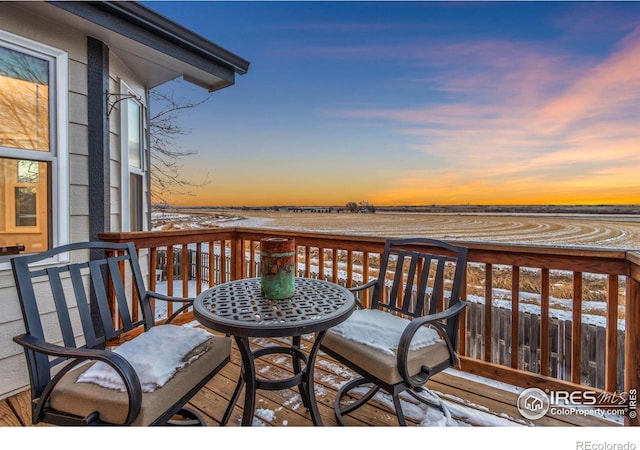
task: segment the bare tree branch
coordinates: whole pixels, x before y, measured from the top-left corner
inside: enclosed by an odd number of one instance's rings
[[[195,188],[210,184],[209,174],[206,174],[204,180],[196,181],[190,178],[184,178],[181,174],[181,161],[198,153],[196,149],[187,149],[178,144],[178,139],[191,131],[181,126],[180,117],[182,113],[200,106],[210,100],[212,93],[208,93],[200,100],[178,98],[173,90],[169,91],[152,89],[149,93],[152,110],[149,123],[150,133],[151,173],[151,194],[153,203],[167,203],[168,196],[183,195],[192,195]]]

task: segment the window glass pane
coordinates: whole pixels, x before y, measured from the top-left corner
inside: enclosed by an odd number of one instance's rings
[[[143,186],[143,177],[132,173],[130,177],[130,231],[143,231],[143,206],[142,198]]]
[[[49,61],[39,58],[0,46],[0,147],[47,151],[50,151],[49,134]]]
[[[128,141],[129,163],[130,166],[138,168],[142,168],[141,148],[141,107],[139,103],[131,99],[127,99],[128,105],[127,109],[128,113]]]
[[[30,187],[15,187],[15,223],[17,227],[29,226],[33,227],[37,225],[37,207],[36,198],[37,192],[36,188]]]
[[[39,252],[49,249],[51,228],[50,221],[51,209],[49,203],[51,188],[48,175],[49,163],[43,162],[0,158],[0,247],[8,246],[25,245],[25,252]]]
[[[20,160],[16,163],[18,163],[18,168],[17,179],[18,183],[38,183],[39,171],[39,163],[35,161]]]

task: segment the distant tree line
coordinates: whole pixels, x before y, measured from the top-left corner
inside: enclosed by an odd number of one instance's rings
[[[349,212],[356,213],[375,213],[376,209],[375,206],[367,201],[362,201],[358,203],[354,202],[349,202],[345,205],[345,209]]]

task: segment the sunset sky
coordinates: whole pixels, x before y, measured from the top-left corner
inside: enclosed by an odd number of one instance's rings
[[[640,203],[640,2],[462,2],[143,2],[151,8],[251,62],[247,75],[237,76],[235,85],[218,92],[204,105],[181,116],[182,125],[190,132],[179,139],[182,147],[199,153],[182,162],[182,176],[195,182],[210,181],[191,196],[175,196],[170,203],[185,205],[337,205],[365,200],[377,205],[484,204],[563,204]],[[180,97],[202,98],[203,89],[180,83],[171,87]]]

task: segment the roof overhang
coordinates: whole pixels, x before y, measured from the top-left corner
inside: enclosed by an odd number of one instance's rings
[[[235,74],[245,74],[249,67],[249,62],[146,7],[136,2],[51,2],[24,2],[25,7],[37,9],[39,13],[45,14],[60,22],[81,30],[88,35],[105,43],[114,54],[118,56],[147,87],[151,88],[180,77],[210,91],[214,91],[235,84]]]

